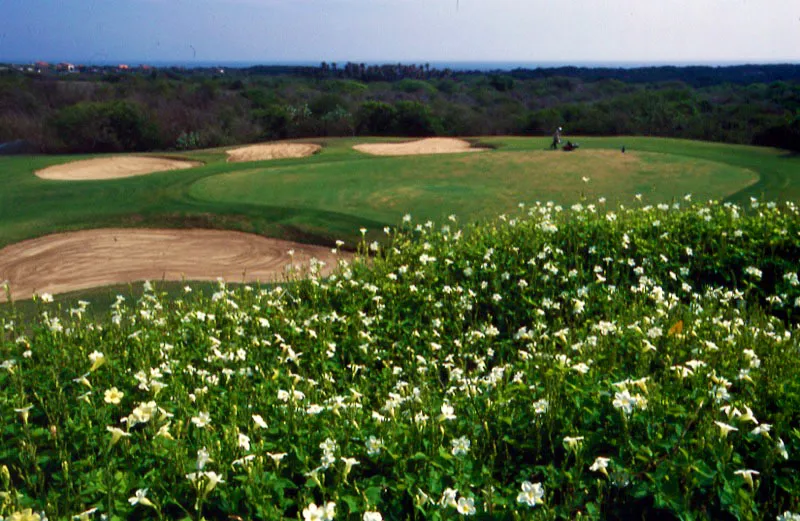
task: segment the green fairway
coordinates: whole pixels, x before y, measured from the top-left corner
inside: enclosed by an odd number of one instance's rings
[[[800,200],[800,158],[779,150],[678,140],[635,137],[575,138],[582,146],[574,153],[547,152],[548,138],[497,137],[472,140],[495,148],[482,153],[399,157],[376,157],[354,151],[352,145],[365,142],[383,142],[387,139],[314,139],[325,146],[320,153],[308,158],[232,164],[227,163],[221,149],[171,155],[204,162],[202,167],[110,181],[48,181],[37,178],[32,172],[45,166],[81,159],[87,156],[57,157],[32,156],[0,158],[0,246],[53,232],[109,226],[146,226],[227,228],[307,242],[328,242],[358,238],[361,226],[375,231],[396,223],[406,211],[418,218],[437,218],[454,212],[464,222],[504,213],[521,202],[552,200],[563,204],[606,197],[609,202],[633,202],[634,194],[643,193],[645,203],[667,202],[691,192],[697,199],[711,198],[747,202],[751,196],[772,200]],[[628,153],[619,151],[624,144]]]
[[[471,219],[490,217],[504,212],[522,202],[553,200],[562,203],[578,202],[584,197],[595,203],[599,197],[607,197],[609,203],[633,201],[635,194],[641,193],[651,202],[668,202],[691,192],[702,199],[726,197],[758,181],[758,176],[752,171],[721,163],[646,152],[622,153],[618,151],[588,150],[570,153],[543,151],[495,151],[480,153],[427,156],[376,158],[371,161],[357,161],[252,169],[205,178],[191,187],[190,194],[200,200],[339,212],[388,223],[396,222],[405,211],[419,218],[438,219],[452,213]]]

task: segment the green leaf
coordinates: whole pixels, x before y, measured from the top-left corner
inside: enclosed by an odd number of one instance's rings
[[[364,494],[369,501],[371,505],[378,505],[381,499],[382,489],[381,487],[368,487],[364,492]]]
[[[346,503],[351,514],[360,512],[359,505],[359,499],[351,495],[350,495],[340,497],[340,499]]]

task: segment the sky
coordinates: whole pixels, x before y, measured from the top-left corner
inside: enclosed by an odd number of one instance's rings
[[[568,2],[533,0],[0,0],[0,61],[134,62],[286,62],[351,61],[404,63],[482,61],[523,62],[773,63],[800,62],[800,0],[572,0]]]

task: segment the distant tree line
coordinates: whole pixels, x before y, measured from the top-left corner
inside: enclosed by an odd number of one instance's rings
[[[229,70],[223,75],[173,69],[142,74],[58,75],[0,73],[0,143],[22,139],[38,151],[52,153],[107,152],[191,149],[287,138],[327,136],[386,136],[549,135],[559,125],[570,135],[646,135],[772,146],[800,151],[800,66],[760,66],[709,68],[585,69],[568,68],[486,73],[467,73],[433,69],[427,65],[375,65],[322,63],[319,67],[291,68],[275,75],[273,68]]]

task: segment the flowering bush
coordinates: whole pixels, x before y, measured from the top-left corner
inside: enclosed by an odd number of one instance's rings
[[[332,278],[316,277],[269,288],[219,285],[213,296],[194,291],[172,298],[149,285],[136,302],[120,296],[107,314],[91,312],[88,302],[67,310],[45,297],[39,300],[39,319],[23,322],[12,307],[3,317],[0,344],[0,514],[9,519],[130,518],[187,519],[443,519],[470,516],[498,519],[563,519],[692,518],[793,519],[800,506],[800,361],[798,342],[800,218],[796,207],[755,204],[747,213],[736,206],[681,204],[608,210],[599,202],[566,209],[542,203],[491,222],[459,228],[455,216],[441,226],[404,219],[400,230],[387,230],[386,241],[359,246],[370,262],[343,262]]]

